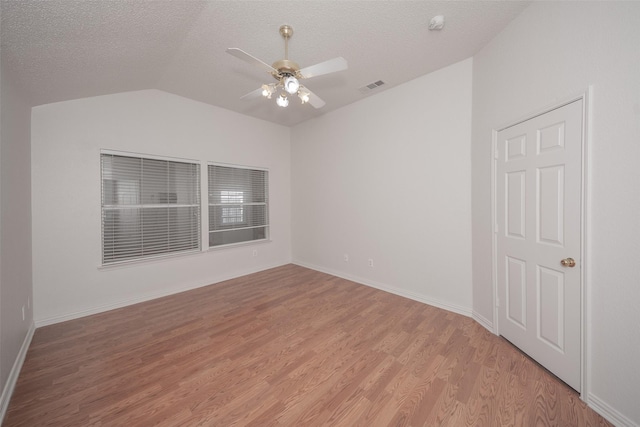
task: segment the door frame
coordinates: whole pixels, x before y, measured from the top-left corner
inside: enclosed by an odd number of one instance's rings
[[[586,402],[589,391],[588,373],[590,372],[590,362],[591,346],[588,327],[591,318],[590,297],[590,264],[591,255],[589,249],[588,231],[590,227],[589,219],[590,205],[590,187],[589,148],[591,144],[591,120],[593,93],[593,87],[589,86],[586,90],[576,95],[567,97],[546,107],[537,110],[524,116],[492,129],[491,162],[491,197],[492,239],[492,274],[493,296],[493,331],[496,336],[500,334],[498,307],[497,235],[498,231],[497,222],[497,157],[498,132],[579,100],[583,101],[582,120],[581,165],[581,195],[580,218],[581,222],[580,233],[580,276],[581,296],[580,300],[581,368],[581,384],[580,399]]]

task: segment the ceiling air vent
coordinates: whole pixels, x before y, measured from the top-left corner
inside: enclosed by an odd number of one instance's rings
[[[378,79],[378,81],[371,83],[360,88],[358,90],[362,93],[367,93],[385,84],[386,83]]]

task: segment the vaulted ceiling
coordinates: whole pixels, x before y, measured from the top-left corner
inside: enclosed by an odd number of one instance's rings
[[[395,86],[474,55],[527,6],[528,2],[506,1],[199,1],[195,0],[151,1],[1,0],[1,64],[22,88],[32,105],[36,105],[119,92],[155,88],[286,126],[291,126]],[[340,56],[348,61],[348,70],[304,80],[304,84],[327,103],[320,110],[293,100],[288,108],[277,107],[273,99],[240,100],[241,96],[275,80],[266,72],[224,52],[227,47],[237,47],[269,64],[284,57],[284,42],[278,31],[281,24],[291,25],[295,32],[289,43],[289,58],[304,67]],[[428,31],[429,21],[436,15],[445,15],[445,25],[441,31]],[[365,93],[359,89],[378,80],[386,82],[383,86]]]

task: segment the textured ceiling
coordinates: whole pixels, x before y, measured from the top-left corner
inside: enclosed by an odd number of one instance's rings
[[[145,1],[1,0],[1,57],[3,68],[11,72],[33,105],[132,90],[155,88],[266,120],[290,126],[374,94],[469,57],[477,52],[527,6],[527,2],[505,1],[190,1]],[[277,107],[273,99],[239,100],[241,96],[274,79],[265,72],[225,53],[227,47],[237,47],[270,64],[284,57],[284,42],[278,32],[279,26],[286,23],[295,29],[289,44],[289,58],[304,67],[342,55],[348,62],[349,70],[305,80],[305,85],[327,102],[320,110],[293,100],[287,109]],[[445,28],[439,32],[428,31],[429,19],[438,14],[445,15]],[[365,95],[359,88],[381,79],[385,85]]]

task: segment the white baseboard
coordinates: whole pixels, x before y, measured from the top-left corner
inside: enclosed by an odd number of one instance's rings
[[[28,330],[18,354],[2,391],[2,395],[0,397],[0,426],[3,421],[10,402],[10,400],[16,385],[18,377],[26,357],[28,349],[32,340],[35,330],[35,324],[32,322]]]
[[[472,318],[482,326],[486,329],[495,334],[496,332],[494,328],[493,322],[488,320],[488,319],[478,313],[474,310],[472,313]]]
[[[617,427],[640,427],[640,425],[630,419],[593,394],[589,393],[587,396],[587,405]]]
[[[132,305],[164,297],[210,285],[246,275],[255,273],[288,264],[288,262],[271,265],[263,265],[258,267],[240,271],[199,282],[184,284],[172,289],[149,293],[143,296],[135,298],[121,300],[117,302],[93,307],[87,309],[56,316],[38,319],[35,320],[35,327],[41,327],[66,321],[84,317]]]
[[[347,274],[343,272],[336,271],[294,259],[291,263],[304,267],[355,282],[387,292],[429,305],[459,314],[470,317],[472,313],[470,309],[465,307],[460,306],[428,297],[403,290],[393,286]]]

